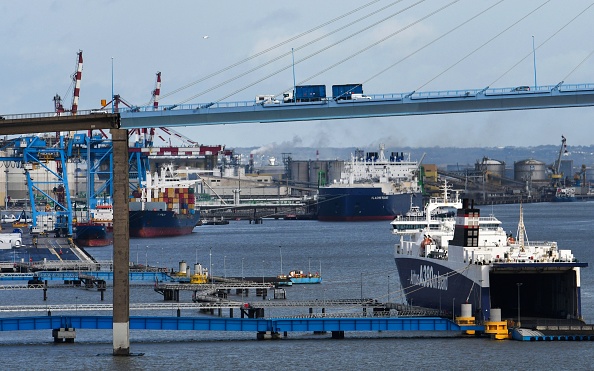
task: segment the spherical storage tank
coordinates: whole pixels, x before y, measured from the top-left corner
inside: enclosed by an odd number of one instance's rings
[[[503,178],[505,174],[505,162],[484,157],[481,162],[477,162],[475,165],[475,170],[480,171],[487,172],[498,178]]]
[[[546,170],[547,172],[547,165],[543,162],[531,159],[519,161],[514,163],[514,179],[517,181],[525,181],[530,179],[533,181],[546,181],[547,179]]]

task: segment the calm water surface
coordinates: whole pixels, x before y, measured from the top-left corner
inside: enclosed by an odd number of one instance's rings
[[[322,369],[476,369],[485,367],[503,369],[594,369],[591,359],[594,343],[580,342],[528,343],[468,338],[419,333],[347,333],[344,340],[331,340],[328,335],[292,334],[280,341],[256,341],[252,333],[227,333],[131,331],[131,352],[145,354],[140,357],[115,358],[111,356],[111,331],[78,330],[75,344],[53,344],[50,331],[0,332],[0,351],[3,369],[17,367],[27,369],[93,369],[134,370],[175,368],[192,369],[276,369],[299,368]],[[271,276],[280,273],[282,267],[284,272],[295,269],[322,273],[324,282],[320,285],[297,285],[286,289],[288,299],[375,298],[382,301],[402,302],[393,256],[393,246],[396,241],[387,222],[343,223],[308,221],[265,220],[262,225],[251,225],[246,222],[233,222],[228,225],[198,227],[192,235],[165,239],[131,239],[130,260],[177,269],[179,261],[184,260],[192,267],[196,259],[218,276]],[[561,249],[571,249],[579,260],[594,263],[594,202],[524,205],[524,217],[529,240],[557,240]],[[47,302],[43,302],[41,292],[0,291],[2,305],[27,304],[101,303],[95,290],[50,288]],[[587,322],[594,322],[594,273],[590,267],[582,270],[582,310]],[[480,208],[482,215],[494,214],[503,221],[505,230],[516,232],[519,212],[519,205],[499,205]],[[133,286],[130,301],[142,303],[162,302],[162,297],[149,286]],[[111,247],[87,249],[98,259],[111,259]],[[176,315],[171,311],[132,313],[132,315]],[[283,315],[282,309],[269,309],[265,316]],[[181,292],[181,301],[191,302],[190,292]],[[108,288],[105,302],[111,302],[111,292]],[[199,314],[182,310],[182,315],[194,316]],[[254,296],[245,301],[263,300]],[[308,310],[304,308],[294,310],[300,313]]]

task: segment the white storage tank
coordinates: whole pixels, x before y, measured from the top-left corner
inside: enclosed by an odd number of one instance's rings
[[[491,174],[496,178],[500,178],[504,177],[505,173],[505,162],[493,159],[487,157],[483,157],[483,159],[475,164],[475,170],[485,172]]]
[[[465,304],[461,304],[461,317],[466,318],[472,317],[472,305],[468,303],[463,303]]]
[[[180,263],[179,261],[179,273],[182,274],[186,274],[187,267],[187,263],[185,261],[181,261]]]
[[[501,309],[499,308],[491,308],[490,311],[490,321],[493,322],[501,322]]]

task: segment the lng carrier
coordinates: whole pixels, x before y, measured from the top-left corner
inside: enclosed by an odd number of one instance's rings
[[[397,215],[405,213],[412,201],[417,206],[421,204],[422,196],[422,186],[419,174],[419,168],[422,161],[411,161],[410,154],[406,157],[404,153],[392,152],[388,159],[385,155],[385,146],[381,145],[378,152],[369,152],[364,155],[360,150],[345,164],[339,180],[327,186],[318,188],[318,220],[325,221],[350,221],[391,220]]]

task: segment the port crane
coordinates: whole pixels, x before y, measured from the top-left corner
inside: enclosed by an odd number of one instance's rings
[[[55,230],[57,235],[64,236],[72,236],[74,218],[72,197],[67,172],[62,171],[66,166],[68,162],[86,162],[87,182],[87,210],[94,208],[102,200],[111,200],[113,196],[113,148],[111,140],[107,140],[98,135],[91,137],[84,133],[76,133],[71,137],[59,136],[57,143],[53,137],[25,136],[6,141],[1,149],[7,153],[7,157],[0,157],[0,161],[13,162],[23,169],[27,183],[28,195],[31,206],[32,227],[42,231]]]
[[[140,188],[142,183],[146,181],[146,175],[150,168],[148,156],[154,145],[154,140],[155,136],[171,146],[171,140],[167,140],[162,136],[156,133],[157,128],[170,137],[173,137],[182,142],[182,145],[190,147],[199,147],[199,144],[186,136],[170,128],[161,127],[153,128],[137,128],[129,131],[130,142],[133,143],[129,151],[129,169],[130,179],[137,179],[138,183],[135,185],[130,184],[132,189],[136,189]],[[155,86],[153,90],[150,102],[154,110],[158,110],[161,86],[161,72],[157,72]],[[134,109],[130,104],[124,104],[129,108]],[[144,152],[142,149],[148,149],[148,152]]]
[[[83,53],[81,49],[77,54],[77,60],[75,73],[72,76],[72,85],[74,85],[72,101],[71,109],[69,111],[72,115],[76,115],[78,111],[78,107],[79,101],[81,80],[82,76],[83,60]],[[54,104],[54,109],[55,113],[59,116],[65,113],[66,111],[62,103],[62,99],[60,95],[56,94],[53,98]]]
[[[46,137],[47,141],[37,136],[15,138],[7,142],[4,149],[11,152],[11,156],[5,157],[0,160],[16,162],[23,168],[26,179],[31,207],[32,226],[43,229],[47,228],[54,229],[58,235],[72,236],[72,206],[70,200],[70,191],[67,178],[63,175],[67,160],[65,137],[56,132],[55,140]],[[76,62],[76,71],[72,76],[74,88],[71,108],[68,112],[72,115],[77,115],[82,74],[83,56],[82,50],[78,50]],[[53,97],[55,115],[60,116],[66,112],[63,106],[61,97],[57,94]],[[33,172],[40,169],[45,170],[46,175],[44,180],[40,172]],[[55,168],[49,165],[55,163]],[[43,228],[37,224],[44,224]]]
[[[32,227],[39,231],[55,230],[57,235],[72,236],[74,219],[71,193],[67,174],[65,170],[68,162],[87,162],[87,208],[94,207],[100,197],[112,197],[113,191],[111,180],[113,172],[113,154],[111,142],[98,135],[93,136],[90,129],[88,135],[71,132],[56,132],[55,137],[29,136],[21,137],[6,141],[2,149],[11,155],[0,159],[0,161],[14,162],[24,170],[31,207],[31,217]],[[74,87],[71,110],[63,108],[62,99],[57,93],[54,97],[54,108],[56,117],[68,113],[72,116],[77,115],[82,73],[82,51],[78,51],[76,72],[72,75]],[[97,180],[103,181],[103,184],[96,185]]]
[[[552,186],[556,188],[561,187],[563,182],[562,183],[563,174],[560,169],[561,163],[561,156],[568,154],[566,142],[566,138],[562,135],[562,140],[561,145],[558,156],[556,160],[551,168],[552,172]]]
[[[58,235],[72,236],[72,208],[70,202],[70,192],[67,180],[59,169],[64,169],[67,161],[64,138],[62,135],[56,144],[53,137],[42,138],[35,136],[29,136],[7,140],[2,148],[8,155],[0,158],[0,161],[16,163],[18,167],[22,168],[25,175],[31,208],[32,227],[41,227],[55,230]],[[60,163],[60,165],[51,166],[52,163]]]

